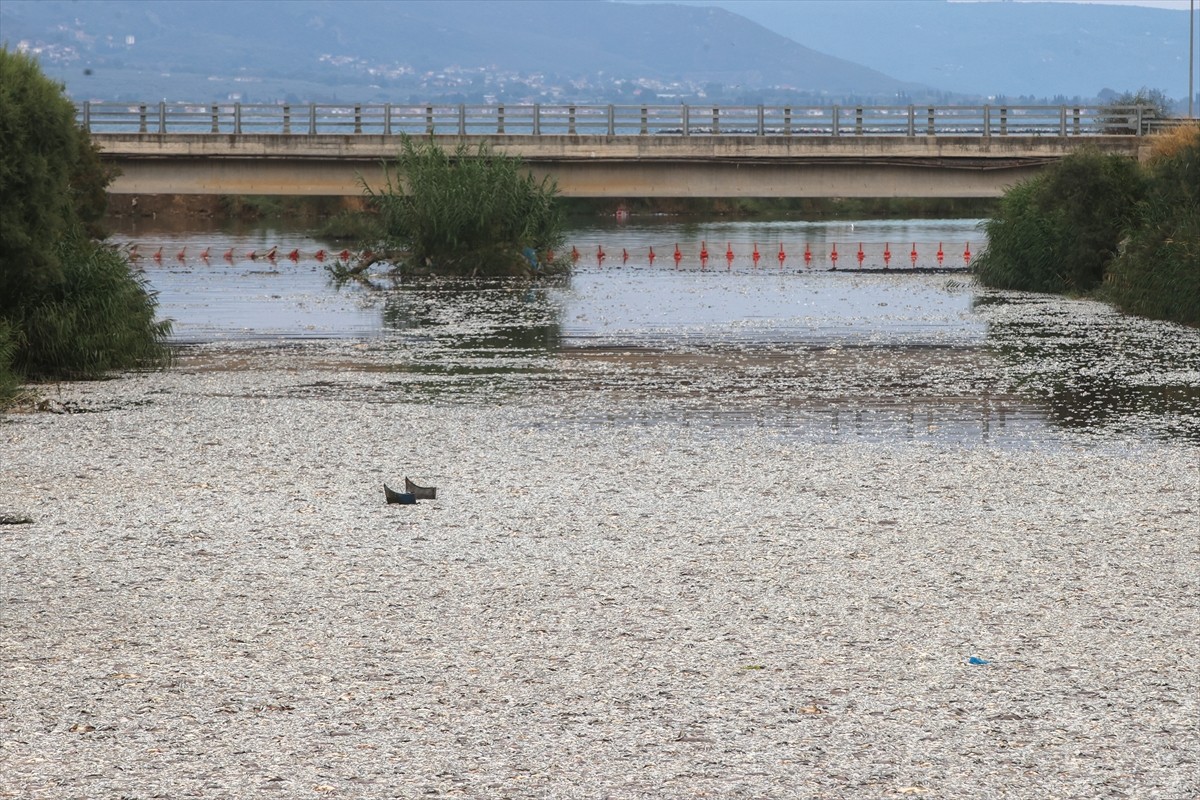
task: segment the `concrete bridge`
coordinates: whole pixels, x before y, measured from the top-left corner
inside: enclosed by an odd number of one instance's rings
[[[396,155],[402,136],[429,137],[451,151],[459,144],[485,142],[497,151],[522,158],[536,176],[552,175],[564,197],[989,197],[1081,147],[1138,158],[1151,122],[1147,109],[1055,106],[830,107],[561,106],[211,105],[85,103],[78,114],[107,159],[122,171],[109,188],[115,194],[305,195],[348,196],[362,194],[361,178],[374,188],[383,185],[383,162]]]

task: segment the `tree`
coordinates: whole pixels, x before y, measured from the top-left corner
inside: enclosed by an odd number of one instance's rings
[[[46,78],[33,58],[0,48],[0,225],[0,391],[7,385],[9,396],[16,378],[95,377],[109,370],[163,363],[170,355],[165,343],[170,330],[170,322],[155,322],[155,299],[118,251],[94,239],[105,205],[104,189],[112,176],[87,134],[76,125],[74,105],[63,95],[63,87]]]

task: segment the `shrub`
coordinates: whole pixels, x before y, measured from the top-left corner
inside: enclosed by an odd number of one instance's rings
[[[96,378],[112,370],[165,365],[171,354],[165,343],[172,327],[169,321],[155,321],[156,302],[142,279],[132,273],[123,255],[112,248],[93,242],[77,230],[54,248],[63,265],[64,278],[32,304],[9,317],[19,330],[14,367],[31,378]]]
[[[406,136],[395,163],[387,167],[385,185],[377,192],[364,184],[364,189],[378,212],[383,237],[377,248],[395,255],[410,267],[427,267],[438,272],[506,274],[531,271],[527,253],[534,252],[543,263],[549,252],[561,246],[563,222],[555,184],[548,178],[538,182],[529,174],[520,159],[497,153],[482,143],[473,151],[463,143],[450,155],[433,141],[419,143]]]
[[[1146,169],[1148,176],[1147,199],[1138,204],[1132,228],[1119,256],[1112,263],[1102,295],[1124,311],[1152,318],[1167,319],[1195,326],[1200,324],[1200,125],[1179,128],[1155,137]]]
[[[998,214],[985,223],[989,244],[974,267],[982,283],[998,288],[1047,292],[1087,292],[1101,284],[1107,266],[1117,249],[1137,202],[1144,196],[1143,180],[1136,163],[1124,157],[1081,151],[1060,161],[1033,178],[1010,189],[1002,198]]]

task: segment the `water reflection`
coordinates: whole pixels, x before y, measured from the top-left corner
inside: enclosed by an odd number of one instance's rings
[[[498,281],[449,281],[431,286],[403,286],[387,293],[383,303],[383,326],[385,330],[407,341],[437,339],[442,346],[467,350],[504,350],[543,351],[557,348],[562,340],[562,326],[548,297],[549,287]]]
[[[1028,446],[1084,434],[1101,439],[1150,437],[1200,442],[1200,331],[1123,316],[1098,303],[983,290],[966,275],[834,272],[797,266],[755,265],[745,243],[772,236],[788,242],[841,237],[850,223],[721,223],[709,226],[605,223],[571,232],[575,241],[640,252],[672,242],[734,244],[740,259],[707,266],[636,257],[579,264],[569,279],[534,285],[514,281],[401,283],[374,290],[351,284],[338,289],[321,264],[308,259],[247,257],[272,248],[315,252],[322,244],[287,231],[162,233],[164,252],[235,252],[229,259],[167,258],[140,262],[182,341],[329,339],[360,343],[345,349],[331,343],[325,354],[342,352],[349,367],[389,374],[377,384],[297,387],[296,391],[358,393],[381,402],[534,402],[547,407],[547,425],[684,423],[703,429],[763,428],[806,440],[926,440]],[[855,222],[854,234],[869,241],[954,239],[977,234],[973,222]]]
[[[1029,400],[1043,409],[1049,422],[1066,429],[1115,432],[1200,443],[1200,330],[1127,316],[1099,303],[1012,293],[994,293],[978,300],[976,306],[989,320],[988,342],[1003,360],[1008,379]]]

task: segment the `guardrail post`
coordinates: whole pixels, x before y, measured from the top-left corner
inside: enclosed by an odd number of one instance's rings
[[[863,108],[860,106],[856,108],[855,127],[855,134],[859,136],[863,135]]]
[[[290,135],[291,131],[290,122],[290,106],[287,104],[283,104],[283,135]]]
[[[1000,107],[1000,136],[1007,136],[1007,107]]]
[[[936,136],[936,130],[935,107],[927,107],[927,135],[932,136]]]
[[[211,133],[219,133],[219,106],[214,102],[211,106]]]
[[[465,104],[459,104],[458,109],[458,130],[460,136],[466,136],[466,109]]]
[[[504,108],[503,104],[498,105],[497,118],[497,135],[504,134]]]
[[[354,133],[358,134],[362,133],[362,110],[360,104],[355,104],[354,109]]]
[[[234,134],[240,135],[242,132],[242,127],[241,123],[242,119],[240,102],[234,104]]]
[[[757,135],[760,137],[765,135],[765,119],[764,108],[762,104],[757,105]]]
[[[714,135],[719,134],[720,130],[719,111],[718,107],[712,107],[712,134]]]
[[[160,101],[158,109],[158,132],[161,134],[166,132],[166,105],[165,101]]]
[[[1067,134],[1067,113],[1065,105],[1060,105],[1059,110],[1059,136],[1065,137]]]
[[[567,133],[573,136],[575,135],[575,106],[567,106]]]
[[[689,106],[683,104],[681,108],[681,115],[682,135],[686,137],[690,135],[690,119]]]
[[[991,106],[986,104],[983,108],[983,134],[984,138],[990,138],[991,134]]]
[[[785,135],[791,136],[792,132],[792,111],[791,107],[784,107],[784,125]]]
[[[840,136],[840,107],[836,105],[831,107],[832,115],[832,136]]]
[[[610,137],[615,135],[615,114],[614,105],[609,104],[607,108],[607,132]]]
[[[317,132],[317,107],[315,103],[309,105],[309,134],[314,136]]]
[[[385,103],[384,108],[384,135],[391,135],[391,127],[392,103]]]
[[[1144,107],[1139,105],[1137,108],[1137,113],[1136,118],[1137,124],[1136,135],[1142,135],[1143,129],[1143,117]]]
[[[1074,134],[1078,136],[1081,130],[1080,109],[1076,107],[1073,110],[1073,122]]]
[[[911,104],[908,107],[908,132],[907,134],[909,138],[915,137],[915,106]]]
[[[648,135],[648,114],[647,107],[643,105],[640,110],[640,135]]]
[[[535,136],[540,136],[540,104],[534,104],[533,109],[532,134]]]
[[[147,107],[144,103],[139,106],[139,133],[147,133]]]
[[[433,108],[428,104],[425,109],[426,121],[426,135],[433,135],[435,130],[434,125]]]
[[[84,101],[82,111],[82,124],[85,130],[90,131],[90,101]]]

